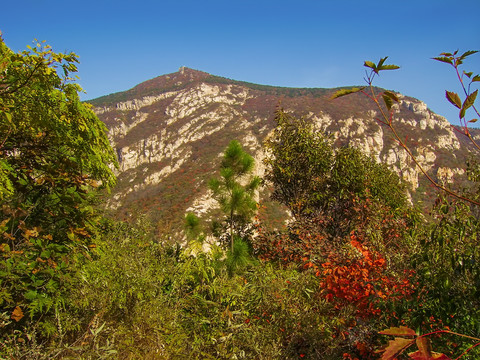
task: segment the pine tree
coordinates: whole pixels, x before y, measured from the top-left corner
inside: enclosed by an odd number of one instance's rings
[[[220,170],[220,178],[214,178],[210,180],[209,186],[213,193],[214,198],[218,201],[226,217],[225,220],[227,224],[232,253],[234,250],[234,239],[236,235],[240,236],[242,228],[245,228],[254,214],[257,204],[254,198],[254,193],[260,184],[260,177],[252,175],[254,165],[254,161],[253,157],[246,153],[238,141],[234,140],[229,143],[225,151]]]

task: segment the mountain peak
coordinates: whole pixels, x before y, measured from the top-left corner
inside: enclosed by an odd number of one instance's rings
[[[163,76],[176,77],[180,77],[188,81],[202,80],[207,77],[212,75],[208,73],[190,68],[185,66],[181,66],[178,71],[178,72]]]
[[[89,100],[89,102],[96,106],[105,105],[140,97],[147,96],[171,90],[176,90],[186,86],[191,83],[200,82],[211,76],[210,74],[202,71],[196,70],[183,66],[181,66],[177,72],[159,76],[149,80],[145,81],[126,91],[116,93]]]
[[[179,74],[182,75],[190,75],[188,74],[195,75],[211,75],[207,73],[202,71],[193,69],[185,66],[181,66],[178,71]]]

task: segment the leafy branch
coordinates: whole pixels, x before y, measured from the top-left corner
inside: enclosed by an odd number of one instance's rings
[[[480,118],[479,112],[474,104],[478,93],[478,89],[472,92],[471,89],[471,85],[475,82],[480,82],[480,75],[474,75],[473,72],[460,71],[459,66],[462,65],[465,58],[479,51],[468,51],[457,57],[458,50],[452,53],[441,53],[440,56],[432,58],[435,60],[449,64],[454,68],[462,88],[466,99],[462,102],[458,94],[450,91],[446,91],[446,98],[452,105],[459,109],[459,117],[463,130],[461,133],[468,137],[477,149],[480,150],[480,146],[476,143],[468,129],[468,123],[474,123],[479,120],[476,118],[468,120],[465,117],[467,109],[472,108],[479,118]],[[468,85],[465,84],[467,78],[468,80]]]
[[[447,188],[431,177],[419,162],[405,142],[399,135],[393,122],[394,106],[399,100],[396,94],[390,91],[384,91],[376,94],[373,84],[375,77],[379,75],[380,71],[400,69],[398,65],[384,64],[388,57],[380,59],[377,64],[370,61],[365,61],[364,66],[367,67],[365,80],[368,86],[364,87],[338,90],[331,98],[333,99],[354,93],[360,92],[373,101],[380,112],[381,118],[375,119],[390,129],[396,141],[407,153],[422,173],[432,185],[450,195],[467,202],[480,206],[480,202],[466,197],[458,193]],[[447,98],[452,104],[460,109],[459,116],[462,122],[464,130],[463,132],[480,151],[480,147],[475,142],[468,129],[465,119],[466,110],[472,107],[478,115],[478,112],[474,105],[478,91],[470,92],[470,85],[476,81],[480,81],[480,76],[464,72],[464,75],[471,80],[467,88],[460,74],[458,68],[466,57],[477,52],[475,51],[469,51],[456,58],[456,51],[454,54],[442,53],[443,57],[433,59],[448,63],[455,67],[461,83],[466,95],[466,99],[462,102],[458,94],[447,91]],[[386,109],[381,105],[380,98],[382,99]],[[474,123],[477,119],[471,119],[469,123]]]
[[[470,339],[475,341],[475,344],[471,346],[460,355],[455,360],[459,359],[478,346],[480,346],[480,339],[448,330],[439,330],[418,336],[414,330],[406,327],[402,326],[397,328],[393,327],[379,332],[380,334],[394,336],[394,340],[390,340],[387,346],[378,352],[383,353],[381,360],[393,360],[395,359],[410,347],[416,343],[418,350],[414,352],[408,353],[408,355],[411,359],[420,360],[452,360],[444,354],[432,351],[430,342],[427,337],[437,334],[449,334]]]

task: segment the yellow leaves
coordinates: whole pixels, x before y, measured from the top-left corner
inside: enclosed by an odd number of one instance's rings
[[[30,237],[31,237],[35,238],[39,236],[39,233],[37,227],[32,228],[34,229],[28,230],[30,229],[25,229],[24,232],[24,236],[26,239],[30,239]]]
[[[45,260],[40,257],[37,257],[35,261],[39,264],[37,265],[44,264],[51,268],[56,269],[58,264],[53,259],[49,258]],[[43,269],[44,268],[40,266],[40,268],[34,268],[32,271],[33,274],[35,274],[39,272],[39,271]]]
[[[67,115],[62,114],[60,117],[60,121],[69,124],[71,123],[71,118],[66,116]]]
[[[5,231],[8,227],[7,225],[10,219],[6,218],[8,219],[4,219],[1,223],[0,221],[0,231]]]
[[[49,75],[56,70],[52,69],[54,68],[48,67],[44,69],[46,70],[45,71],[46,75]]]
[[[69,240],[74,241],[79,240],[79,236],[86,238],[90,238],[92,236],[91,235],[88,230],[87,230],[83,227],[81,228],[70,228],[68,232],[67,231],[67,236]]]
[[[339,90],[333,94],[330,98],[331,100],[347,95],[358,92],[360,92],[366,87],[362,87],[360,88],[355,87],[353,88],[343,89]]]
[[[379,332],[378,334],[395,336],[395,340],[390,340],[386,348],[379,352],[384,352],[380,360],[394,360],[404,351],[410,346],[415,343],[415,338],[417,335],[415,331],[411,329],[404,326],[398,327],[392,327]]]
[[[413,353],[414,355],[415,353],[417,357],[412,356],[412,354],[408,355],[411,357],[415,359],[415,358],[422,359],[429,359],[432,357],[432,353],[430,341],[425,337],[420,337],[416,339],[417,346],[419,350],[417,352]]]
[[[17,322],[21,320],[24,316],[24,314],[22,310],[19,306],[16,306],[11,315],[11,319],[15,320]]]
[[[90,237],[90,235],[88,231],[86,231],[84,227],[82,228],[77,228],[73,230],[76,234],[88,237]]]
[[[401,327],[392,327],[388,329],[379,332],[379,334],[386,335],[399,336],[410,337],[414,337],[417,335],[415,331],[409,328],[404,326],[399,326]]]
[[[47,261],[48,266],[54,269],[56,269],[57,265],[57,263],[51,259],[49,258]]]
[[[45,178],[44,177],[40,177],[40,178],[35,179],[35,183],[38,185],[40,185],[44,184],[45,180]]]
[[[11,234],[7,232],[5,232],[2,234],[3,238],[4,238],[8,240],[15,240],[15,237]]]
[[[94,188],[98,188],[100,185],[101,184],[97,181],[93,180],[87,180],[87,184]]]
[[[36,138],[38,139],[46,136],[46,133],[44,132],[40,132],[42,131],[38,132],[35,136],[35,138]]]

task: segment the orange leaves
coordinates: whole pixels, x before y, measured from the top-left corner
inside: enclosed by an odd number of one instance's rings
[[[11,315],[11,319],[15,320],[17,322],[21,320],[24,316],[22,309],[18,306],[16,306]]]
[[[362,317],[370,317],[379,313],[378,305],[380,301],[394,300],[409,296],[413,290],[413,286],[408,280],[408,276],[398,276],[388,273],[387,263],[384,257],[379,253],[370,249],[363,237],[361,232],[352,231],[347,238],[347,246],[341,248],[329,241],[328,236],[324,231],[324,224],[319,222],[324,218],[319,217],[303,223],[297,222],[291,225],[288,233],[261,233],[255,240],[255,251],[262,260],[276,260],[283,264],[297,263],[300,269],[313,271],[320,281],[324,297],[329,301],[334,303],[337,309],[351,305],[356,307],[358,315]]]
[[[419,350],[418,351],[414,353],[416,357],[411,356],[412,358],[421,360],[420,359],[424,358],[425,360],[430,358],[431,356],[432,358],[432,353],[431,346],[429,340],[425,337],[420,337],[416,339],[416,343]]]
[[[307,262],[303,265],[303,267],[304,269],[313,268],[316,266],[310,261],[309,261]]]
[[[394,340],[390,340],[387,346],[378,352],[383,353],[381,359],[382,360],[394,360],[406,350],[406,349],[415,344],[417,345],[418,349],[417,351],[408,353],[409,358],[415,360],[452,360],[444,354],[438,353],[431,350],[430,340],[426,337],[433,334],[417,335],[415,331],[406,327],[402,326],[398,328],[394,327],[378,332],[381,334],[395,336]],[[434,333],[440,333],[443,332],[448,333],[449,331],[442,330]]]
[[[414,343],[414,341],[415,340],[398,337],[397,336],[394,340],[390,340],[388,345],[385,349],[382,356],[381,360],[393,360],[397,358],[402,352]]]
[[[27,239],[29,239],[31,237],[38,237],[39,233],[37,227],[34,227],[34,228],[30,230],[31,229],[25,229],[24,233],[24,237]]]
[[[411,290],[411,285],[407,279],[399,279],[385,274],[386,266],[386,261],[380,254],[369,249],[352,233],[350,244],[357,253],[357,256],[347,256],[346,258],[337,254],[330,255],[329,261],[322,264],[322,270],[317,272],[317,276],[323,277],[321,284],[326,294],[326,299],[330,301],[335,301],[337,309],[348,304],[355,304],[359,316],[368,317],[379,313],[379,310],[375,307],[375,302],[387,298],[399,298],[408,295]]]

